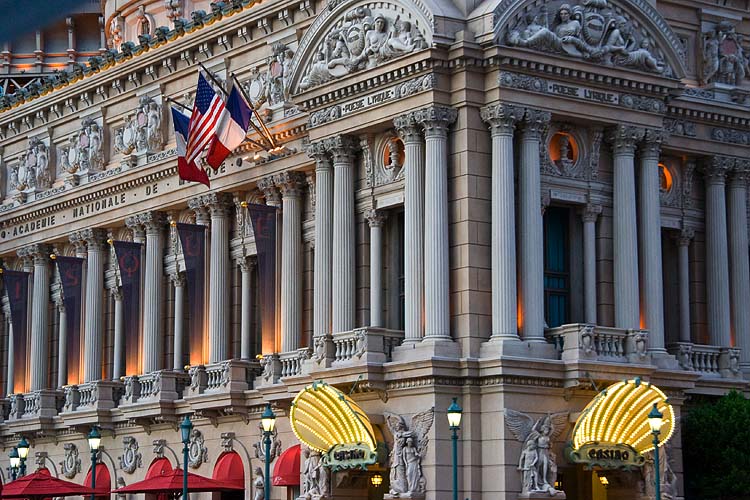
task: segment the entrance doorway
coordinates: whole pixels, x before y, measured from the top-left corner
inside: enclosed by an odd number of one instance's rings
[[[642,470],[637,468],[631,471],[617,470],[584,470],[583,465],[566,468],[559,473],[560,481],[560,487],[566,494],[567,498],[581,500],[647,500]]]

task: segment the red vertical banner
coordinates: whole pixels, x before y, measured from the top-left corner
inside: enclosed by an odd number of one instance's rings
[[[81,314],[83,298],[82,294],[83,266],[84,258],[57,256],[55,260],[61,281],[66,316],[67,383],[71,385],[76,385],[83,382],[82,358],[81,353]]]
[[[122,241],[113,241],[120,276],[122,289],[123,311],[123,321],[125,345],[123,350],[125,371],[125,376],[136,375],[142,373],[141,352],[141,326],[140,315],[142,260],[142,244]]]
[[[29,281],[30,273],[19,271],[3,270],[3,276],[6,292],[8,297],[13,328],[13,358],[14,362],[13,381],[13,393],[24,393],[28,391],[26,367],[27,367],[27,340],[28,336],[27,327]]]
[[[198,365],[207,362],[207,358],[204,354],[205,322],[205,244],[206,226],[178,223],[176,226],[180,240],[185,264],[189,315],[188,325],[189,353],[190,365]]]
[[[263,354],[270,354],[273,350],[267,353],[269,342],[271,346],[275,345],[276,330],[276,232],[277,208],[267,205],[249,204],[247,208],[252,224],[257,252],[259,280],[258,285],[262,338],[262,342],[264,350]]]

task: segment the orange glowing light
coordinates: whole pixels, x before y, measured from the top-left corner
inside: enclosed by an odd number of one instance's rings
[[[672,188],[673,184],[673,177],[668,167],[663,163],[659,163],[660,188],[662,192],[670,192]]]

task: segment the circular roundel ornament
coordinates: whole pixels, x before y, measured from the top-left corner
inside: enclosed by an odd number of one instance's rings
[[[273,61],[270,65],[270,73],[272,77],[278,77],[282,76],[283,72],[283,68],[281,64],[277,61]]]

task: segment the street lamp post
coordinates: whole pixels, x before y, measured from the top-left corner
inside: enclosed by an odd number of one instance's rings
[[[276,416],[271,408],[270,404],[267,405],[261,417],[261,423],[264,435],[265,468],[264,487],[264,500],[270,500],[270,486],[271,436],[274,429]]]
[[[655,500],[661,500],[660,487],[660,475],[659,452],[659,438],[660,430],[663,424],[663,414],[657,409],[657,403],[654,403],[653,407],[647,417],[649,425],[653,434],[654,454],[655,482]]]
[[[93,426],[87,438],[91,453],[91,460],[92,464],[91,473],[91,487],[94,491],[91,495],[91,500],[96,500],[96,495],[95,491],[96,487],[96,475],[97,457],[101,442],[101,435],[97,427]]]
[[[17,446],[17,449],[20,460],[20,476],[24,476],[26,473],[26,461],[29,452],[30,446],[27,440],[22,436]]]
[[[188,472],[187,472],[189,457],[189,449],[190,435],[193,428],[193,425],[187,414],[180,425],[181,435],[183,446],[183,481],[182,500],[187,500],[188,496]]]
[[[12,480],[16,480],[18,476],[18,472],[20,464],[20,459],[18,451],[16,447],[13,447],[9,454],[10,468]]]
[[[458,500],[458,470],[457,466],[458,458],[458,433],[462,416],[462,409],[457,402],[457,398],[453,398],[452,402],[447,411],[447,416],[451,431],[452,431],[452,458],[453,480],[453,500]]]

